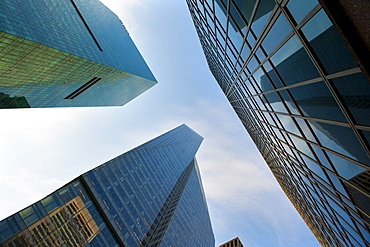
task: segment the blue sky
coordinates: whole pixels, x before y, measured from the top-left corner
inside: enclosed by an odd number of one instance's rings
[[[0,151],[2,156],[0,179],[0,192],[3,199],[0,208],[0,220],[35,202],[84,172],[177,126],[185,123],[205,138],[197,155],[209,208],[217,245],[238,236],[245,246],[320,246],[283,193],[208,69],[201,47],[184,0],[101,0],[119,16],[157,79],[159,83],[151,89],[123,107],[95,108],[25,109],[2,110]]]

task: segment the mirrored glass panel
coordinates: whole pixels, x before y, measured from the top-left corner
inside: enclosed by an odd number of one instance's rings
[[[309,122],[312,128],[320,142],[323,146],[365,164],[370,165],[369,159],[368,157],[354,133],[351,128],[335,125],[309,120]]]
[[[311,46],[319,58],[325,69],[328,74],[334,73],[340,71],[352,68],[357,67],[357,65],[349,51],[343,41],[327,16],[324,11],[325,10],[320,10],[315,16],[302,27],[302,31],[310,43]]]
[[[349,75],[333,79],[332,80],[340,94],[345,104],[349,109],[356,122],[359,124],[370,126],[370,85],[361,72],[356,74]]]
[[[309,12],[318,4],[318,1],[316,0],[290,0],[288,4],[287,3],[287,7],[292,15],[296,22],[297,23],[301,22],[302,21],[304,17],[306,17]]]
[[[366,168],[362,167],[347,160],[340,157],[329,152],[327,152],[328,155],[332,163],[339,175],[346,179],[350,179],[366,170]]]
[[[276,68],[279,74],[282,78],[285,85],[289,85],[300,82],[319,77],[320,76],[316,68],[310,59],[299,40],[296,36],[292,36],[271,58],[272,62]]]
[[[260,0],[259,3],[258,7],[253,19],[251,28],[257,37],[258,37],[267,21],[272,11],[276,4],[274,0]]]
[[[290,92],[295,100],[296,104],[298,105],[304,116],[319,118],[334,120],[339,121],[346,122],[346,119],[343,114],[341,110],[327,87],[324,82],[319,82],[315,83],[302,86],[289,89]]]
[[[292,30],[289,24],[282,13],[280,15],[269,32],[264,39],[262,43],[262,46],[268,54],[272,52],[283,40]]]

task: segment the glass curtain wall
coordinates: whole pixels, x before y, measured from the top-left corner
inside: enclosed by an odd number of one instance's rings
[[[324,246],[369,246],[370,202],[370,193],[369,189],[370,175],[369,145],[370,141],[370,86],[339,34],[317,0],[187,0],[188,5],[210,69],[212,73],[271,169],[282,188],[319,241]]]

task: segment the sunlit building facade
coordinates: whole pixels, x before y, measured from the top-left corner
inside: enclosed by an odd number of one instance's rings
[[[219,246],[220,247],[243,247],[243,245],[238,237],[235,238]]]
[[[215,247],[215,242],[195,155],[203,138],[184,124],[174,129],[97,167],[83,174],[64,186],[41,200],[0,222],[0,245],[5,247],[22,246],[124,246],[128,247],[141,246],[194,246]]]
[[[370,43],[366,41],[367,35],[361,36],[361,32],[355,31],[369,26],[363,16],[369,16],[369,1],[357,1],[359,10],[363,9],[362,17],[350,18],[347,14],[352,12],[344,7],[332,8],[340,3],[347,1],[287,0],[187,0],[188,5],[210,69],[212,73],[284,191],[322,246],[369,246],[370,204],[370,162],[369,158],[370,142],[370,92],[368,59]]]
[[[31,1],[15,0],[5,0],[0,2],[0,108],[54,107],[87,106],[122,106],[157,83],[156,80],[118,17],[98,0],[52,0],[48,1],[38,0]]]

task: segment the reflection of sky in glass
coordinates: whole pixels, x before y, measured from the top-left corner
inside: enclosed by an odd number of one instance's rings
[[[263,27],[267,21],[269,16],[271,12],[268,12],[268,13],[264,15],[257,20],[253,22],[251,28],[254,32],[257,37],[258,37],[258,36],[262,30]]]
[[[341,158],[340,157],[330,153],[331,152],[327,152],[327,153],[336,169],[339,174],[340,175],[346,179],[349,179],[358,174],[366,170],[366,169],[355,164],[351,162]],[[342,154],[355,160],[359,159],[355,157],[346,150],[331,139],[318,128],[317,129],[317,124],[312,124],[314,122],[310,121],[311,125],[312,128],[318,138],[323,146],[327,147],[337,152]]]
[[[236,48],[238,50],[239,50],[242,43],[243,39],[240,33],[235,30],[231,21],[229,21],[228,26],[228,35],[232,42]]]
[[[281,123],[282,123],[286,130],[295,134],[299,136],[301,136],[301,135],[298,130],[296,126],[291,118],[291,117],[283,115],[277,114]]]
[[[221,24],[225,31],[226,29],[226,18],[227,20],[224,9],[223,8],[220,3],[217,2],[219,1],[215,1],[215,10],[217,18]]]
[[[282,62],[297,51],[301,48],[302,48],[302,45],[296,36],[294,36],[288,40],[271,58],[271,60],[275,66]]]
[[[320,10],[309,22],[302,27],[302,30],[309,42],[315,38],[326,30],[332,26],[332,24],[327,16],[323,10]]]
[[[327,152],[328,155],[336,169],[339,175],[346,179],[350,179],[355,176],[366,170],[366,169],[355,164],[351,162],[341,158],[340,157],[329,152]]]
[[[273,26],[269,32],[266,36],[262,43],[262,45],[265,49],[265,50],[268,54],[272,52],[275,47],[290,33],[292,29],[291,28],[285,17],[281,14],[274,24]]]
[[[270,104],[272,107],[274,111],[279,112],[287,113],[287,111],[285,107],[282,102],[278,101],[280,102],[275,102]],[[275,94],[274,91],[273,94]]]
[[[292,0],[287,4],[287,7],[291,13],[297,23],[298,23],[303,20],[304,17],[318,4],[317,0],[306,0],[302,1]]]

